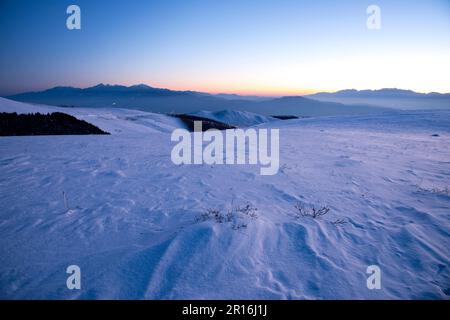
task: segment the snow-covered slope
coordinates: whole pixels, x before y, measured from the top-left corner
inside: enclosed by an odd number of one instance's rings
[[[231,125],[239,127],[247,127],[256,125],[272,121],[277,121],[277,119],[269,116],[266,116],[249,112],[232,110],[224,110],[215,112],[207,111],[202,111],[191,113],[189,114],[217,121]]]
[[[0,97],[0,112],[7,112],[26,113],[30,113],[37,112],[44,113],[51,112],[57,107],[50,106],[24,103]]]
[[[43,105],[34,105],[11,100],[0,97],[0,112],[35,113],[37,112],[42,113],[61,112],[69,114],[81,120],[84,120],[95,125],[104,130],[113,134],[130,134],[135,133],[137,134],[155,132],[171,132],[176,128],[184,128],[183,122],[179,119],[161,114],[145,112],[137,110],[113,108],[106,109],[98,108],[80,108],[58,107]]]
[[[165,116],[125,111],[71,109],[70,113],[90,119],[95,124],[114,133],[108,136],[64,136],[0,137],[0,298],[125,298],[129,299],[194,298],[263,298],[267,299],[338,298],[429,298],[448,299],[450,292],[450,160],[450,112],[412,112],[405,114],[388,114],[375,117],[341,117],[270,122],[261,126],[280,127],[280,172],[274,176],[260,176],[258,166],[196,165],[175,166],[170,160],[171,147],[169,127],[173,125]],[[225,211],[247,204],[257,209],[257,217],[241,217],[248,227],[234,229],[232,223],[198,219],[209,209]],[[295,206],[299,202],[306,206],[329,206],[330,212],[319,219],[297,216]],[[68,291],[66,267],[75,264],[81,268],[81,290]],[[378,265],[382,273],[380,290],[369,290],[366,285],[368,265]],[[11,107],[5,100],[0,100],[0,112]],[[68,209],[64,202],[63,191],[66,195]]]

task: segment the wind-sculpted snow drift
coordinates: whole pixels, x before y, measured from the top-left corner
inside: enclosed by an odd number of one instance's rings
[[[448,191],[450,176],[450,113],[445,111],[420,111],[372,116],[351,116],[267,122],[258,127],[280,128],[280,170],[276,176],[261,176],[256,165],[174,165],[170,160],[171,147],[170,133],[183,124],[176,118],[133,110],[60,108],[27,105],[0,99],[0,112],[64,112],[94,124],[112,135],[85,136],[0,137],[0,144],[0,257],[0,297],[11,299],[125,298],[129,299],[262,298],[266,299],[405,298],[448,299],[450,292],[450,195]],[[239,229],[234,223],[219,219],[202,219],[207,212],[234,212],[248,204],[258,210],[254,217],[242,215]],[[378,265],[382,273],[380,290],[369,290],[366,285],[368,265]],[[74,264],[81,268],[81,290],[68,290],[66,268]],[[306,207],[328,207],[330,211],[319,218],[298,215],[295,207],[299,203]]]

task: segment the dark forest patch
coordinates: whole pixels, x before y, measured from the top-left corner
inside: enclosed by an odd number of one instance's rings
[[[0,136],[18,136],[41,135],[78,135],[101,134],[110,134],[83,120],[80,120],[70,115],[59,112],[55,112],[50,114],[42,114],[38,113],[30,114],[4,113],[0,113]]]
[[[197,116],[190,115],[184,114],[170,114],[170,116],[176,117],[182,120],[183,122],[192,133],[194,130],[194,121],[202,121],[202,131],[205,131],[209,129],[215,129],[222,130],[231,129],[235,129],[236,127],[214,120]]]
[[[271,117],[281,120],[286,120],[297,119],[301,118],[299,116],[287,115],[275,115],[271,116]]]

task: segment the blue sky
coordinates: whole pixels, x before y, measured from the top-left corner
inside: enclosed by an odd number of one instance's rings
[[[349,88],[372,89],[395,87],[425,92],[433,91],[450,92],[450,0],[384,1],[345,0],[341,1],[263,0],[203,0],[165,1],[113,0],[44,0],[38,1],[0,0],[0,95],[47,88],[59,85],[86,87],[100,83],[123,84],[127,85],[145,83],[152,86],[205,91],[271,95],[300,94]],[[66,25],[66,7],[75,3],[81,7],[81,30],[67,30]],[[368,30],[366,9],[371,3],[381,7],[382,30]]]

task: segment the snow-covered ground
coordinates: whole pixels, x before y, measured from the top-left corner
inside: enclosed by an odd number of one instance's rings
[[[233,110],[224,110],[215,112],[211,111],[199,111],[190,114],[197,116],[205,118],[210,119],[231,125],[239,127],[246,127],[253,126],[273,121],[278,121],[278,119],[268,116],[266,116],[249,112]]]
[[[58,136],[0,137],[0,298],[52,298],[65,299],[122,298],[133,299],[194,298],[273,299],[410,298],[449,299],[450,293],[450,111],[420,111],[372,116],[336,117],[268,122],[259,126],[280,129],[280,172],[274,176],[260,176],[259,166],[241,165],[173,165],[170,159],[171,148],[170,135],[172,129],[182,125],[175,118],[132,110],[57,108],[25,105],[0,99],[0,111],[34,112],[63,111],[88,121],[111,133],[111,136]],[[257,209],[257,217],[251,218],[242,214],[240,219],[247,227],[233,228],[233,223],[198,219],[209,209],[225,211],[247,204]],[[297,216],[295,206],[299,202],[306,206],[328,206],[331,212],[317,219]],[[366,267],[378,264],[382,273],[380,290],[369,290],[366,285]],[[75,264],[81,267],[81,290],[68,291],[66,267]],[[65,206],[62,192],[66,194],[69,210]]]

